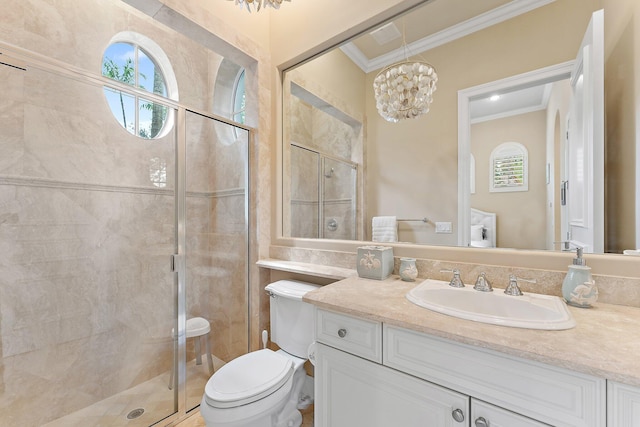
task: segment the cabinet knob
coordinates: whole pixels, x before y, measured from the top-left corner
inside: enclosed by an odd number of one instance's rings
[[[347,330],[343,328],[342,328],[338,330],[338,335],[340,338],[344,338],[347,334]]]
[[[452,411],[452,415],[453,419],[457,422],[463,422],[465,418],[464,416],[464,412],[460,409],[456,409]]]
[[[489,427],[489,422],[487,422],[485,418],[481,417],[480,417],[475,420],[475,426],[478,427]]]

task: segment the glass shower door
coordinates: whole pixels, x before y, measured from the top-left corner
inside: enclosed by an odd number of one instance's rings
[[[337,159],[291,142],[290,147],[290,165],[291,170],[290,179],[290,233],[291,237],[314,238],[324,238],[350,240],[356,239],[357,187],[357,164],[346,160]]]
[[[186,242],[185,246],[186,262],[186,320],[200,318],[210,324],[211,332],[201,338],[188,338],[186,352],[186,411],[200,404],[206,383],[211,374],[208,364],[207,340],[215,371],[224,364],[248,351],[248,177],[249,133],[243,129],[191,111],[186,111]],[[199,365],[196,349],[202,353]]]
[[[176,393],[167,386],[173,358],[173,337],[176,295],[175,278],[169,267],[169,255],[176,251],[175,205],[175,128],[167,129],[163,137],[151,140],[132,135],[114,119],[104,96],[102,85],[86,77],[59,74],[28,66],[26,70],[0,65],[0,237],[0,394],[0,426],[151,425],[176,413]]]

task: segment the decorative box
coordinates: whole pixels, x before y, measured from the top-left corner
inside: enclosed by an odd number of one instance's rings
[[[393,249],[392,247],[377,246],[364,246],[357,249],[357,270],[359,277],[378,280],[384,280],[392,274],[394,266]]]

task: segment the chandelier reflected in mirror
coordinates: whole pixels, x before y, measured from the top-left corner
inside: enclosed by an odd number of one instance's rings
[[[379,72],[373,83],[377,109],[379,113],[385,120],[395,123],[403,119],[415,118],[427,113],[433,100],[433,92],[435,92],[438,78],[435,68],[428,63],[419,61],[412,61],[406,60],[386,67]]]
[[[228,0],[230,1],[234,1],[236,5],[242,7],[246,6],[247,9],[250,13],[252,6],[256,11],[260,11],[263,6],[266,7],[268,6],[278,10],[283,1],[287,1],[289,2],[292,0]]]

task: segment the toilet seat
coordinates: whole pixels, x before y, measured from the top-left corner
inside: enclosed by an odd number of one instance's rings
[[[210,378],[205,387],[205,400],[211,406],[217,408],[232,408],[248,404],[261,399],[273,393],[284,385],[293,376],[294,368],[292,360],[268,349],[263,349],[246,354],[235,359],[223,366]]]

